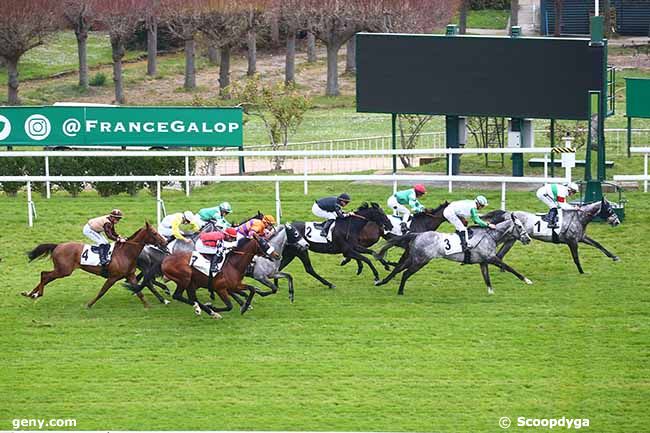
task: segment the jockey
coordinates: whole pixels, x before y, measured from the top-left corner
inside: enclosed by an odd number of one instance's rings
[[[254,218],[237,227],[237,238],[240,239],[244,237],[251,239],[256,234],[260,236],[265,237],[269,234],[276,222],[275,218],[271,215],[267,214],[261,219]]]
[[[194,217],[193,221],[201,228],[208,222],[212,220],[216,223],[216,229],[223,230],[233,225],[226,220],[226,216],[232,212],[232,208],[229,202],[223,202],[216,207],[200,209],[198,213]]]
[[[423,196],[426,192],[425,186],[421,184],[417,184],[412,188],[407,190],[399,191],[389,197],[387,201],[388,206],[393,210],[393,215],[402,218],[401,227],[402,233],[407,233],[407,222],[411,216],[411,212],[416,213],[423,212],[425,208],[418,199]],[[405,205],[410,206],[411,210],[408,209]]]
[[[192,232],[198,232],[200,229],[198,225],[194,222],[194,214],[190,211],[186,211],[168,215],[162,220],[158,227],[158,233],[169,241],[176,239],[184,241],[190,241],[184,237],[180,229],[180,225],[191,225]]]
[[[343,193],[338,196],[329,196],[316,200],[312,207],[312,212],[315,216],[326,219],[322,226],[321,235],[322,237],[326,237],[330,227],[336,218],[341,218],[347,215],[343,212],[343,208],[348,205],[351,199],[347,193]]]
[[[567,209],[573,209],[574,207],[567,202],[567,198],[579,191],[579,188],[577,184],[573,182],[569,182],[564,184],[547,184],[539,188],[536,193],[538,199],[550,208],[549,213],[541,218],[548,223],[548,227],[552,229],[557,228],[558,212],[558,208]]]
[[[484,222],[479,215],[477,211],[489,205],[487,200],[483,195],[479,195],[473,200],[461,200],[450,203],[445,209],[443,213],[444,217],[455,227],[456,231],[460,238],[462,248],[465,255],[464,263],[469,263],[470,255],[468,247],[467,219],[470,218],[470,220],[481,227],[487,227],[494,230],[497,227],[493,224]]]
[[[110,214],[90,219],[83,228],[83,234],[87,237],[92,240],[97,247],[97,251],[100,259],[100,266],[105,267],[108,263],[108,253],[110,250],[110,244],[102,234],[103,233],[111,240],[120,242],[124,242],[126,240],[118,235],[115,229],[115,225],[120,221],[123,216],[122,212],[118,209],[113,209]]]
[[[196,244],[195,250],[208,257],[210,261],[210,275],[216,275],[220,270],[221,266],[224,261],[226,254],[224,254],[226,247],[223,242],[231,242],[236,238],[237,232],[234,228],[230,227],[223,231],[205,232],[200,233],[199,238]]]

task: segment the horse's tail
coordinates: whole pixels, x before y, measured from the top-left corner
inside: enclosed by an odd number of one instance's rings
[[[59,245],[57,244],[40,244],[31,251],[27,252],[28,257],[30,262],[36,259],[44,257],[51,254],[54,249]]]
[[[379,251],[375,256],[378,260],[383,259],[387,251],[392,248],[396,246],[406,249],[408,245],[419,233],[407,233],[407,234],[390,239]]]

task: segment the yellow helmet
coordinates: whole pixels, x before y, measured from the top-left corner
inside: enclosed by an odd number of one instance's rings
[[[262,220],[265,224],[270,225],[274,225],[276,224],[276,220],[275,219],[272,215],[268,214],[266,215],[264,215]]]

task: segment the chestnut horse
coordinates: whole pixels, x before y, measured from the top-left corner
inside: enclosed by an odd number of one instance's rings
[[[135,276],[136,260],[146,244],[152,244],[162,247],[166,246],[166,240],[147,222],[144,227],[138,230],[124,242],[119,242],[115,245],[111,260],[106,270],[107,272],[106,281],[95,298],[87,303],[88,308],[92,307],[114,284],[122,278],[126,278],[131,285],[138,286]],[[102,266],[89,266],[80,264],[81,255],[85,244],[78,242],[67,242],[59,244],[41,244],[27,253],[30,262],[38,258],[50,255],[54,265],[54,270],[49,272],[43,271],[38,285],[30,292],[21,292],[24,296],[34,298],[43,296],[44,287],[53,280],[66,277],[78,268],[93,274],[102,276]],[[146,307],[148,305],[142,294],[138,293],[139,298]]]
[[[228,297],[232,296],[239,304],[238,294],[244,296],[244,289],[249,292],[245,302],[241,302],[241,314],[245,313],[249,308],[253,297],[257,289],[253,286],[241,282],[254,256],[259,254],[277,260],[279,256],[264,238],[256,237],[252,239],[242,238],[237,245],[228,255],[219,273],[211,279],[205,274],[190,266],[192,252],[179,252],[165,257],[160,268],[165,278],[175,282],[177,287],[173,295],[173,299],[192,305],[197,316],[204,311],[217,320],[222,317],[218,312],[232,310],[232,303]],[[217,293],[226,306],[219,308],[200,303],[195,295],[198,288],[206,288]],[[183,291],[187,291],[188,298],[183,297]]]

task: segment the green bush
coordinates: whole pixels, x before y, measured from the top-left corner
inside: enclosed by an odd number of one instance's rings
[[[491,9],[496,9],[501,10],[510,9],[510,0],[470,0],[470,9],[474,10]]]
[[[107,80],[107,75],[102,72],[98,72],[94,76],[93,75],[89,81],[89,85],[97,87],[104,86]]]
[[[11,176],[42,175],[44,171],[44,163],[42,158],[19,157],[17,158],[0,158],[0,172],[4,175]],[[1,186],[3,191],[9,196],[15,196],[20,189],[26,185],[24,182],[4,182]],[[32,187],[35,191],[44,193],[44,184],[41,183],[37,184],[33,184]]]

